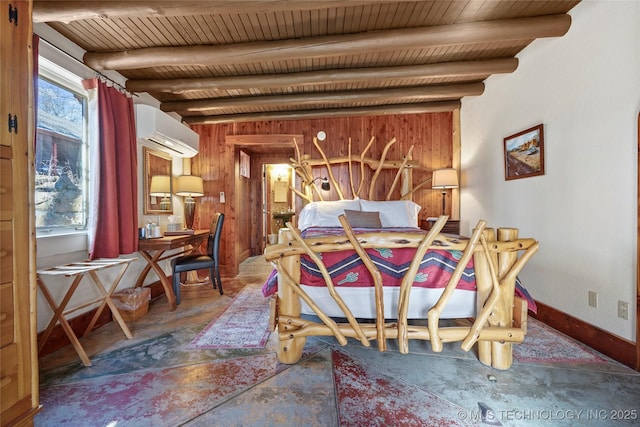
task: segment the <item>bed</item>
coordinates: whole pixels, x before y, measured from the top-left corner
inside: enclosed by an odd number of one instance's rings
[[[417,207],[412,201],[383,201],[343,200],[307,204],[299,215],[299,229],[291,224],[281,234],[279,244],[268,247],[264,257],[275,265],[277,273],[277,300],[274,317],[279,337],[278,359],[284,363],[295,363],[300,359],[307,336],[334,335],[341,345],[346,345],[348,338],[355,338],[368,347],[375,340],[380,351],[385,351],[387,339],[396,339],[401,353],[409,353],[409,339],[429,340],[435,352],[442,351],[444,342],[460,341],[463,349],[468,352],[477,344],[478,357],[481,362],[499,369],[508,369],[512,363],[511,344],[523,342],[526,331],[527,310],[536,308],[525,289],[516,284],[518,273],[539,247],[535,239],[518,237],[518,230],[512,228],[490,229],[480,220],[470,238],[440,233],[448,217],[441,216],[428,233],[417,227]],[[462,319],[454,326],[441,326],[443,319]],[[427,320],[425,327],[414,320]]]
[[[441,215],[428,232],[418,227],[418,214],[421,207],[410,199],[430,183],[430,172],[411,159],[413,145],[400,161],[386,158],[396,140],[392,139],[383,147],[379,160],[365,156],[374,142],[373,137],[359,155],[352,154],[351,138],[348,143],[348,155],[330,158],[314,137],[313,142],[322,159],[312,159],[308,154],[302,155],[295,139],[296,158],[291,160],[291,166],[300,178],[301,189],[290,188],[305,204],[297,214],[297,224],[289,223],[280,232],[278,243],[265,248],[265,258],[274,265],[275,271],[262,289],[266,296],[274,293],[272,308],[272,324],[278,333],[278,360],[291,365],[300,360],[307,336],[334,336],[341,345],[346,345],[350,337],[368,348],[374,341],[381,352],[387,350],[387,340],[396,340],[399,352],[407,354],[411,340],[428,340],[433,351],[441,353],[446,342],[459,342],[465,352],[475,348],[480,362],[498,369],[509,369],[512,363],[512,345],[523,341],[526,333],[527,309],[535,310],[535,304],[518,281],[518,274],[538,249],[538,242],[531,238],[520,238],[516,228],[489,228],[484,220],[479,220],[469,237],[440,233],[449,217]],[[323,192],[315,186],[314,167],[325,169],[338,200],[324,200]],[[377,180],[386,173],[394,175],[385,179],[392,184],[378,185]],[[340,166],[341,179],[336,179],[333,170]],[[345,190],[339,186],[346,176],[349,182]],[[386,195],[380,195],[380,189],[385,189]],[[370,169],[372,177],[365,176]],[[421,178],[416,186],[412,182]]]

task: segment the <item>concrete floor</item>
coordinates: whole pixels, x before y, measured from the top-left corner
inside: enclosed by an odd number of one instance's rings
[[[269,266],[260,256],[244,262],[238,277],[224,280],[225,296],[211,289],[197,289],[183,294],[183,301],[176,311],[170,313],[165,298],[152,301],[148,316],[129,324],[135,337],[128,341],[113,322],[93,332],[81,340],[92,361],[92,367],[84,367],[70,346],[40,359],[42,411],[35,418],[35,426],[449,426],[484,425],[527,426],[605,426],[640,425],[640,374],[532,320],[524,343],[515,347],[513,367],[509,370],[500,371],[481,365],[473,352],[464,353],[456,343],[446,344],[443,353],[432,353],[428,343],[411,341],[409,355],[399,354],[390,339],[388,352],[380,353],[374,346],[367,348],[352,340],[344,348],[328,337],[308,338],[302,361],[292,366],[277,363],[275,333],[263,349],[195,350],[186,348],[191,341],[213,318],[217,317],[244,286],[261,286],[269,272]]]

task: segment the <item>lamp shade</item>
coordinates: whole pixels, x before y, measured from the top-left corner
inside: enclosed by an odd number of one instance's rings
[[[330,191],[330,184],[328,178],[324,177],[321,182],[321,189],[325,191]]]
[[[151,179],[149,194],[150,196],[159,197],[167,197],[171,195],[171,177],[168,175],[154,175]]]
[[[176,195],[180,196],[193,197],[200,197],[204,195],[203,186],[203,182],[202,178],[198,176],[188,175],[183,175],[178,177],[176,188]]]
[[[447,168],[434,171],[432,178],[432,189],[441,189],[458,188],[458,178],[456,169],[452,168]]]

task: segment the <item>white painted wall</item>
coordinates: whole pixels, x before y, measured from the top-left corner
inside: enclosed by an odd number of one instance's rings
[[[485,219],[493,226],[510,226],[520,228],[522,237],[535,237],[542,247],[521,273],[521,278],[537,300],[628,340],[635,341],[637,173],[637,119],[640,108],[640,1],[604,1],[586,0],[569,12],[573,18],[571,29],[564,37],[535,41],[521,53],[519,67],[513,74],[493,76],[487,80],[485,93],[479,97],[464,98],[461,111],[462,165],[461,209],[462,231],[466,232],[480,219]],[[508,181],[504,179],[503,138],[540,123],[545,127],[545,175]],[[619,319],[617,315],[618,299],[629,302],[630,320]],[[588,307],[588,290],[598,292],[599,308]]]

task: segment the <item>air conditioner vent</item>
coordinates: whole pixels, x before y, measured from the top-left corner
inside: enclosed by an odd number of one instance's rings
[[[146,146],[169,154],[178,157],[193,157],[198,153],[199,145],[199,135],[188,127],[169,115],[152,106],[141,104],[135,104],[136,124],[136,129],[138,142]]]

